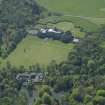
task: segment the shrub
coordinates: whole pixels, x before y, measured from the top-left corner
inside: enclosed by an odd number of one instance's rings
[[[97,95],[105,97],[105,90],[98,90],[97,93]]]
[[[43,104],[50,105],[51,105],[52,101],[50,95],[46,93],[45,92],[42,98],[42,100]]]
[[[105,97],[99,96],[95,96],[93,100],[93,105],[105,105]]]
[[[44,86],[44,88],[43,86],[39,92],[39,97],[41,97],[45,94],[43,93],[46,93],[50,95],[52,94],[50,88],[48,86]]]

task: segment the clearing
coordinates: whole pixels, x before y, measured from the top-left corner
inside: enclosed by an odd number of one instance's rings
[[[52,60],[56,60],[57,64],[58,63],[66,59],[69,52],[73,50],[74,45],[70,43],[71,44],[65,44],[59,41],[54,41],[48,40],[46,41],[42,39],[40,39],[34,36],[28,35],[17,47],[4,61],[2,61],[1,65],[4,66],[8,60],[12,65],[13,65],[17,67],[22,66],[20,65],[25,65],[23,66],[27,67],[31,65],[36,65],[34,64],[38,63],[44,66],[48,65]]]

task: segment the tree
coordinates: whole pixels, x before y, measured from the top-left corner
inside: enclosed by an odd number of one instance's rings
[[[16,97],[15,101],[15,105],[28,105],[28,96],[26,90],[22,89],[19,93],[18,97]]]
[[[86,104],[92,101],[92,96],[88,95],[87,94],[84,98],[84,103]]]
[[[52,93],[49,87],[50,86],[45,85],[47,86],[43,86],[39,91],[39,97],[41,97],[45,94],[43,93],[48,93],[46,94],[52,95]]]
[[[36,25],[36,22],[39,18],[40,13],[41,15],[42,10],[40,6],[34,1],[36,0],[2,0],[0,4],[0,33],[2,33],[1,37],[0,38],[1,40],[2,38],[3,45],[5,45],[5,47],[7,54],[5,54],[6,57],[10,51],[11,52],[14,48],[16,48],[17,43],[18,43],[26,36],[27,32],[27,27],[34,25]],[[2,52],[4,58],[4,56],[3,52]]]
[[[96,105],[105,105],[105,97],[99,96],[95,96],[93,100],[93,104]]]
[[[105,97],[105,90],[101,89],[102,90],[97,90],[97,93],[95,93],[99,96]]]
[[[38,97],[35,102],[34,105],[41,105],[42,103],[42,102],[41,98]]]
[[[43,104],[50,105],[52,104],[52,100],[49,94],[45,93],[44,94],[42,98],[42,100]]]
[[[79,90],[78,88],[76,89],[74,89],[71,95],[71,96],[75,101],[79,102],[83,102],[84,98],[82,94]]]

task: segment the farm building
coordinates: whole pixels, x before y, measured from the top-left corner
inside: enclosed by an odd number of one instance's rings
[[[62,32],[56,29],[41,29],[40,31],[43,33],[59,33],[60,34]]]
[[[47,28],[46,29],[42,29],[38,32],[37,36],[43,39],[47,38],[50,39],[57,40],[61,41],[65,43],[69,43],[72,42],[74,37],[70,31],[64,32],[55,28],[56,29]]]
[[[73,40],[74,43],[79,43],[79,39],[75,38]]]
[[[51,28],[44,28],[46,29],[42,28],[39,30],[30,30],[29,33],[38,37],[42,39],[43,39],[47,40],[45,39],[49,40],[47,39],[57,40],[61,41],[65,43],[70,43],[71,42],[78,43],[79,41],[79,39],[75,38],[73,34],[69,31],[64,32],[61,30],[54,28],[55,29]]]

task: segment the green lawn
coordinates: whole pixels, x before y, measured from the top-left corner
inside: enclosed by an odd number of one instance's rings
[[[102,41],[100,45],[101,48],[105,49],[105,41]]]
[[[90,19],[82,19],[78,17],[66,16],[50,16],[52,17],[43,18],[45,19],[40,19],[39,24],[42,24],[48,26],[50,24],[55,24],[55,25],[60,23],[60,24],[63,25],[63,24],[61,24],[63,21],[64,24],[64,26],[63,26],[64,29],[68,29],[68,25],[70,28],[72,23],[74,26],[78,26],[82,27],[86,30],[89,31],[93,31],[98,30],[96,29],[100,27],[100,24],[97,24],[100,22],[100,20],[98,20],[99,22],[97,23],[96,24],[97,19],[93,20],[93,17],[92,19],[88,18]],[[66,21],[66,25],[65,23]],[[70,23],[70,27],[69,25]],[[61,27],[62,29],[62,27],[61,25]],[[102,24],[102,21],[101,22]]]
[[[36,0],[40,5],[45,7],[46,8],[50,11],[56,12],[60,12],[65,14],[69,14],[82,16],[86,16],[101,17],[105,17],[105,0]]]
[[[73,33],[75,37],[82,38],[86,35],[82,32],[81,33],[79,28],[75,28],[75,25],[71,22],[60,22],[56,24],[52,24],[50,23],[46,25],[49,27],[54,28],[55,27],[64,31],[68,31],[69,30]]]
[[[55,19],[51,19],[54,20],[58,20],[62,21],[62,20],[66,22],[69,21],[71,21],[73,24],[84,27],[87,30],[91,31],[95,30],[99,27],[100,27],[101,24],[105,24],[105,0],[35,0],[39,3],[38,4],[44,7],[50,11],[51,12],[55,12],[62,13],[63,16],[56,17],[49,17],[45,20],[50,21],[52,20],[50,19],[53,18]]]
[[[5,66],[5,62],[10,61],[12,65],[19,67],[21,65],[25,65],[23,66],[28,67],[30,65],[35,65],[36,63],[40,63],[41,65],[45,65],[45,66],[49,64],[52,60],[56,60],[59,64],[59,62],[64,60],[66,59],[69,52],[72,51],[72,50],[74,46],[73,44],[65,44],[59,41],[46,41],[42,39],[40,39],[34,36],[27,36],[17,47],[9,56],[6,60],[2,61],[3,63],[1,65]]]

